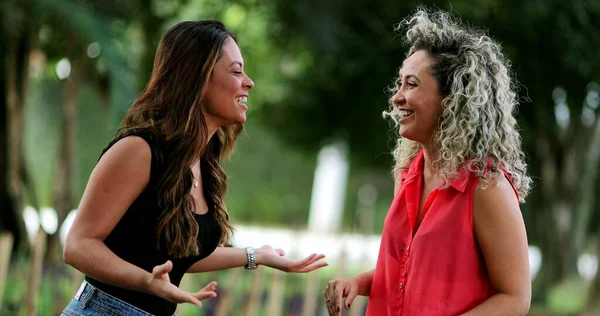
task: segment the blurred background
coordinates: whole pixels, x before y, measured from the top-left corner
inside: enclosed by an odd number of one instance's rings
[[[521,85],[522,102],[517,114],[535,188],[522,208],[529,237],[534,301],[529,315],[600,315],[600,281],[598,271],[600,204],[600,118],[600,1],[506,0],[399,1],[395,0],[108,0],[4,0],[0,2],[0,246],[0,315],[59,315],[82,281],[82,275],[62,262],[62,244],[93,166],[119,125],[123,115],[145,85],[150,74],[156,46],[162,34],[179,21],[218,18],[237,34],[248,72],[257,85],[250,94],[248,120],[233,157],[225,164],[229,177],[228,207],[236,227],[234,246],[260,246],[266,244],[285,249],[292,258],[320,251],[328,256],[329,267],[307,275],[289,275],[265,269],[250,272],[240,269],[185,277],[181,287],[195,291],[211,280],[219,282],[219,297],[208,301],[200,312],[194,306],[179,306],[177,315],[325,315],[321,294],[328,280],[370,270],[375,266],[382,224],[393,196],[393,181],[390,173],[395,132],[380,114],[387,106],[387,91],[407,51],[393,27],[421,3],[451,11],[472,25],[489,30],[489,34],[501,42]],[[366,299],[359,299],[347,315],[364,315]]]

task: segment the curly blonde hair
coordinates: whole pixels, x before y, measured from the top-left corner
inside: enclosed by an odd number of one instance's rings
[[[410,47],[407,57],[419,50],[425,50],[432,60],[431,73],[438,82],[440,95],[444,97],[442,104],[443,110],[439,120],[438,127],[433,137],[433,143],[438,154],[433,165],[447,187],[452,180],[458,176],[458,170],[464,166],[481,178],[484,188],[489,184],[489,180],[499,178],[503,172],[487,172],[487,170],[499,171],[501,167],[510,175],[523,203],[530,189],[531,179],[526,172],[527,167],[521,147],[521,140],[513,112],[518,104],[517,85],[510,70],[510,63],[502,53],[500,45],[482,31],[465,26],[460,20],[445,12],[437,10],[433,11],[421,7],[395,27],[395,31],[405,31],[405,41]],[[395,177],[406,170],[421,148],[419,143],[399,137],[393,153],[395,162],[394,173]],[[398,126],[399,111],[390,98],[390,108],[382,114],[392,119],[394,126]],[[399,89],[395,86],[389,89],[393,96]]]

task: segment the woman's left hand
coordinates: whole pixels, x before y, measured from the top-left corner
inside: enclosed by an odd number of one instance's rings
[[[313,254],[301,260],[292,260],[285,257],[285,252],[281,249],[275,249],[270,246],[266,245],[255,250],[256,254],[256,264],[266,266],[286,272],[299,273],[305,273],[310,272],[328,265],[326,261],[320,260],[326,257],[322,254]]]

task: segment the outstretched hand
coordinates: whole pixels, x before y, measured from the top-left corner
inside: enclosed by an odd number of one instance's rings
[[[266,266],[286,272],[297,273],[305,273],[310,272],[328,265],[328,263],[321,259],[326,257],[322,254],[313,254],[301,260],[292,260],[285,257],[285,252],[281,249],[275,249],[270,246],[266,245],[256,249],[257,260],[257,264]]]
[[[217,295],[215,291],[217,283],[213,281],[197,292],[193,293],[182,290],[170,282],[169,273],[173,267],[173,263],[169,260],[162,265],[154,266],[151,277],[148,281],[148,288],[150,293],[165,299],[173,303],[190,303],[200,307],[202,306],[201,300],[217,297]]]

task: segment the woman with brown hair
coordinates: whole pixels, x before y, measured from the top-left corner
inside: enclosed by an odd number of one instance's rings
[[[85,274],[85,280],[72,301],[64,310],[63,315],[97,315],[105,313],[123,315],[173,315],[177,303],[190,303],[200,306],[203,299],[215,297],[215,281],[194,294],[177,287],[185,273],[203,272],[245,266],[248,270],[263,265],[288,272],[309,272],[327,265],[323,255],[313,255],[298,261],[285,258],[283,251],[266,246],[256,249],[250,247],[243,249],[220,247],[229,243],[232,229],[225,205],[226,175],[220,163],[230,153],[246,119],[248,93],[255,85],[244,71],[244,64],[235,36],[221,23],[212,19],[194,22],[182,22],[171,28],[161,39],[155,58],[152,75],[146,88],[125,116],[124,123],[114,139],[103,152],[91,175],[65,244],[64,261]]]

